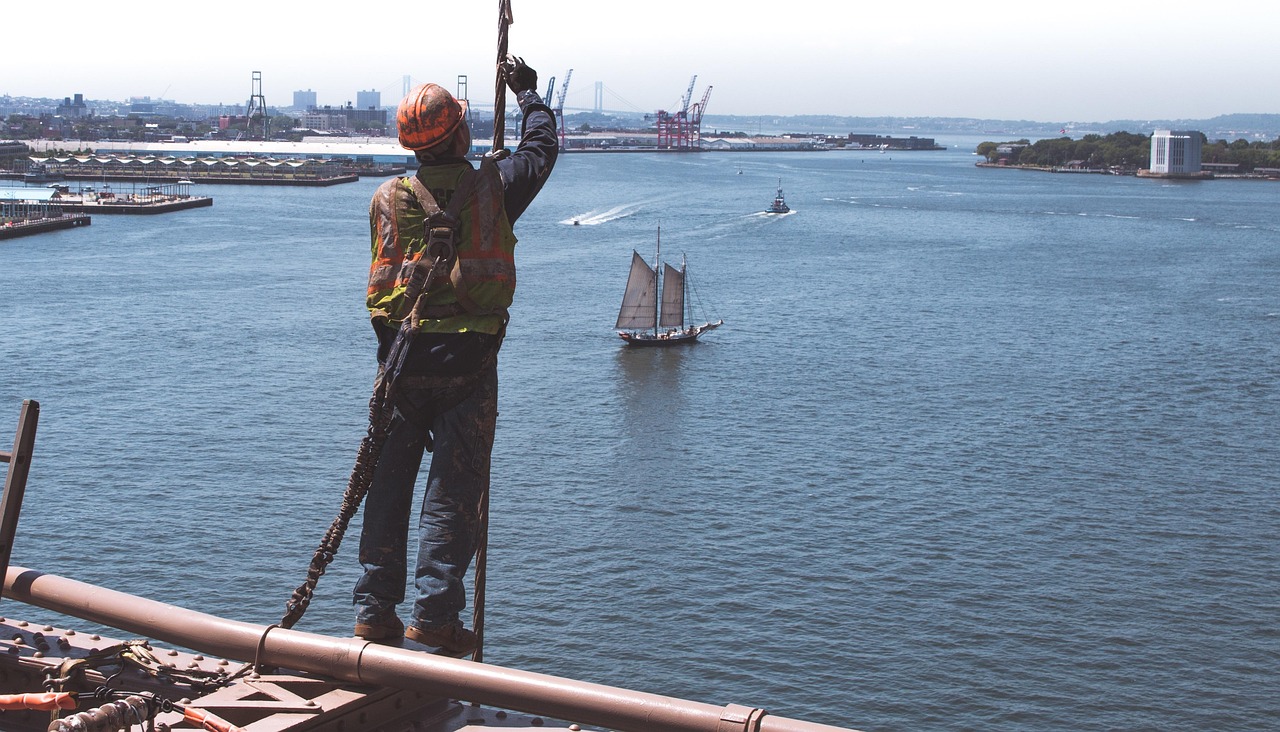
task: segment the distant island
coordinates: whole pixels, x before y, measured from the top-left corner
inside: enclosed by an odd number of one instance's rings
[[[724,130],[805,132],[858,130],[929,135],[953,134],[978,136],[1009,135],[1003,139],[1054,137],[1064,135],[1079,138],[1089,134],[1105,135],[1125,131],[1151,131],[1157,129],[1188,129],[1201,130],[1212,139],[1274,140],[1280,136],[1280,114],[1264,114],[1236,113],[1201,119],[1125,119],[1105,121],[1049,121],[993,119],[956,117],[911,117],[901,116],[857,117],[828,115],[758,116],[706,114],[703,121],[704,134],[710,126]]]
[[[1118,131],[1109,135],[1088,134],[1079,139],[1063,137],[1041,139],[1033,143],[1026,138],[1002,142],[984,141],[977,146],[975,153],[984,157],[987,165],[1067,172],[1094,172],[1133,175],[1147,167],[1151,153],[1151,136]],[[1212,141],[1202,133],[1201,161],[1203,165],[1226,173],[1247,176],[1274,176],[1280,168],[1280,138],[1270,141],[1249,141],[1242,138],[1231,141],[1220,139]]]

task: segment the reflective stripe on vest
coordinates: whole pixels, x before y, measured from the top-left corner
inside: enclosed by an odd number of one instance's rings
[[[423,332],[499,332],[515,290],[514,248],[516,240],[503,208],[503,187],[495,166],[483,164],[475,174],[472,193],[462,208],[457,238],[458,259],[453,271],[437,279],[425,301],[427,318],[421,322]],[[409,177],[389,180],[377,189],[370,204],[372,257],[366,303],[372,318],[383,317],[394,325],[406,316],[413,303],[407,303],[403,293],[413,265],[424,257],[425,239],[424,225],[427,213],[417,202]],[[448,198],[458,187],[470,166],[459,165],[425,166],[419,173],[419,179],[440,204],[447,204]],[[469,306],[480,311],[433,318],[433,314],[460,312],[458,291]]]

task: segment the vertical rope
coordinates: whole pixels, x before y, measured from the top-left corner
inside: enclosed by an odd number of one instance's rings
[[[508,28],[513,21],[511,5],[511,0],[499,0],[499,24],[497,58],[495,70],[494,135],[492,146],[493,153],[503,148],[505,127],[505,114],[506,86],[502,68],[508,53]]]
[[[472,655],[472,660],[478,663],[483,661],[484,623],[484,611],[489,517],[489,490],[487,486],[481,498],[480,511],[479,543],[475,561],[473,615],[472,628],[477,637],[477,646]],[[499,27],[495,87],[493,153],[503,149],[505,121],[506,86],[502,68],[508,53],[508,29],[513,20],[510,0],[499,0]]]

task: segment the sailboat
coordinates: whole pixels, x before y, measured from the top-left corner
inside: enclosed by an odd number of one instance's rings
[[[638,252],[633,249],[632,263],[623,300],[615,327],[620,329],[617,334],[630,346],[663,346],[694,342],[702,334],[723,325],[723,320],[695,325],[686,324],[686,314],[691,321],[692,314],[687,304],[687,264],[683,258],[679,270],[660,260],[660,228],[654,266],[650,266]]]
[[[775,198],[765,213],[787,213],[791,210],[785,201],[780,179],[779,184]]]

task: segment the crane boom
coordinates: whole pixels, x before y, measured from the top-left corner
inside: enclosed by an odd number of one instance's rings
[[[689,83],[688,89],[682,100],[681,113],[687,113],[689,106],[692,101],[693,92],[697,77],[694,73]]]
[[[696,130],[700,126],[702,118],[709,100],[713,86],[708,86],[701,101],[694,106],[690,121],[691,126]]]
[[[562,114],[566,96],[573,70],[571,67],[566,73],[557,98],[554,110],[558,116]],[[550,98],[550,94],[548,94],[548,102]]]

